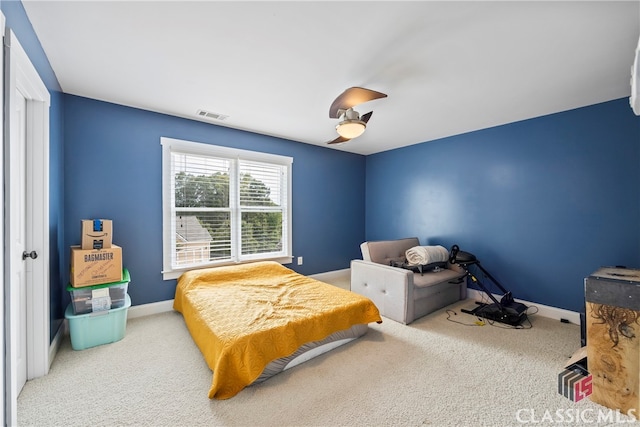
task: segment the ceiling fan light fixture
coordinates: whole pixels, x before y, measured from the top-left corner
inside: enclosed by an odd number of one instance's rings
[[[357,111],[353,110],[353,107],[362,103],[376,99],[387,97],[387,95],[382,93],[359,87],[351,87],[345,91],[335,99],[330,108],[329,113],[329,118],[339,118],[339,122],[336,128],[339,137],[327,142],[327,144],[336,144],[348,141],[358,137],[364,132],[373,112],[373,110],[361,116]]]
[[[341,136],[348,139],[352,139],[357,137],[361,135],[364,131],[366,127],[365,121],[357,120],[344,120],[339,123],[336,127],[337,133]]]

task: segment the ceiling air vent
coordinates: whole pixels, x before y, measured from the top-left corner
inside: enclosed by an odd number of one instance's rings
[[[214,120],[218,120],[221,121],[226,120],[229,116],[221,114],[210,112],[203,110],[198,110],[197,113],[198,117]]]

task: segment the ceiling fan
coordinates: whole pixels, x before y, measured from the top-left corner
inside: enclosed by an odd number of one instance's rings
[[[352,87],[347,89],[334,100],[330,107],[329,114],[329,118],[339,118],[340,121],[336,127],[339,136],[335,139],[327,143],[329,144],[342,143],[359,136],[363,133],[369,120],[373,113],[372,111],[361,116],[357,111],[353,110],[355,106],[365,102],[381,98],[388,97],[383,93],[368,89],[359,87]]]

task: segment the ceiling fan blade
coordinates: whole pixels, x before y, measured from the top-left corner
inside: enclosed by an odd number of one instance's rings
[[[362,103],[376,99],[387,97],[387,95],[383,93],[368,89],[359,87],[352,87],[347,89],[335,99],[330,108],[329,113],[329,118],[339,118],[338,110],[346,110]]]
[[[370,112],[365,114],[360,117],[360,120],[364,122],[365,124],[368,123],[368,122],[371,117],[373,113],[373,111]]]
[[[331,141],[326,144],[334,144],[348,141],[350,140],[349,138],[345,138],[341,136],[338,137],[332,141]]]

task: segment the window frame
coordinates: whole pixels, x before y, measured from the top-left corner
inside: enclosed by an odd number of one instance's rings
[[[184,272],[193,269],[238,264],[260,260],[272,260],[285,264],[291,263],[293,258],[292,251],[292,168],[293,158],[279,155],[196,142],[165,137],[161,137],[162,155],[162,165],[163,267],[162,272],[164,280],[176,279]],[[182,267],[172,265],[172,257],[174,249],[172,234],[176,234],[172,220],[172,214],[174,199],[172,193],[172,177],[171,156],[173,152],[202,156],[206,156],[226,159],[233,163],[230,169],[230,192],[236,191],[236,184],[239,184],[239,163],[244,161],[262,163],[286,167],[286,193],[283,219],[286,236],[283,236],[283,255],[274,256],[260,256],[260,254],[242,255],[238,252],[241,247],[241,222],[232,227],[232,244],[237,250],[232,250],[231,260],[215,261]],[[240,217],[245,210],[241,207],[239,197],[231,196],[229,201],[232,216]]]

